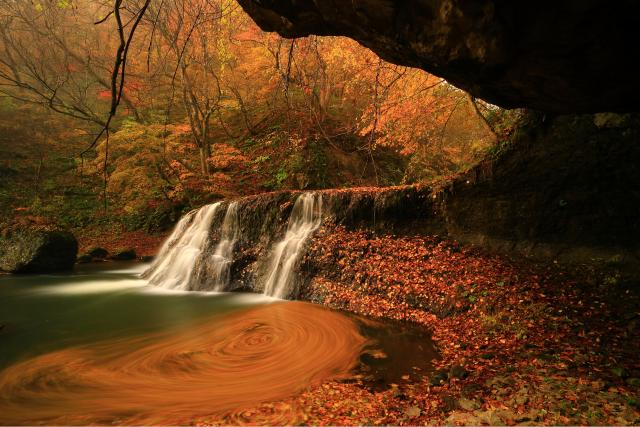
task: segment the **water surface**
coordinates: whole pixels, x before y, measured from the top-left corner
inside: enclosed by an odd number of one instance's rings
[[[281,301],[250,294],[218,294],[168,291],[148,286],[136,276],[146,267],[140,264],[111,263],[83,266],[72,275],[0,276],[0,323],[5,324],[0,333],[0,424],[176,424],[197,416],[212,414],[228,416],[259,403],[287,398],[324,381],[351,377],[362,365],[362,357],[379,350],[386,356],[377,359],[367,371],[380,373],[378,380],[390,382],[422,362],[425,367],[433,355],[427,351],[419,360],[410,355],[419,345],[431,346],[427,338],[402,339],[404,332],[394,333],[386,326],[306,303]]]

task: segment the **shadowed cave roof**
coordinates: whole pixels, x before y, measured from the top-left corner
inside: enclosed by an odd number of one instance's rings
[[[636,98],[640,93],[640,81],[636,64],[640,62],[640,49],[637,44],[640,25],[640,1],[574,0],[542,1],[516,0],[237,0],[263,30],[274,31],[289,38],[311,35],[339,35],[353,38],[389,62],[420,68],[440,77],[480,98],[506,108],[525,107],[554,113],[580,113],[606,111],[629,112],[638,110]]]

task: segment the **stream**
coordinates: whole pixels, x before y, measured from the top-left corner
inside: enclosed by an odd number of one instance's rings
[[[402,325],[369,320],[304,302],[279,300],[256,294],[185,292],[150,286],[138,276],[148,267],[142,263],[119,263],[84,264],[68,275],[0,276],[0,425],[51,424],[171,424],[210,414],[228,416],[261,403],[289,398],[325,381],[364,377],[372,388],[383,388],[411,377],[417,379],[431,370],[431,361],[435,355],[430,338],[421,330]]]

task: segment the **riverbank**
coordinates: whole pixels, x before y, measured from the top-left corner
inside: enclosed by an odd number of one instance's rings
[[[396,424],[400,425],[433,424],[501,425],[532,424],[558,425],[595,424],[631,425],[640,423],[638,395],[640,388],[639,300],[636,288],[605,272],[597,273],[585,265],[565,272],[556,266],[541,266],[524,261],[489,255],[436,237],[393,237],[329,226],[317,233],[302,266],[303,273],[312,277],[300,298],[334,308],[374,317],[401,320],[421,325],[432,333],[441,358],[435,362],[436,371],[417,380],[411,377],[382,389],[370,387],[371,379],[360,373],[347,381],[325,383],[289,400],[262,404],[230,419],[203,418],[189,421],[199,424],[255,422],[319,424]]]

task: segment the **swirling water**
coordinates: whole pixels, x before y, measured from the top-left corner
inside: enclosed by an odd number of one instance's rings
[[[4,325],[0,333],[0,425],[58,424],[73,425],[100,424],[183,424],[198,416],[214,414],[232,420],[242,415],[244,409],[290,397],[315,384],[351,375],[375,339],[355,318],[308,303],[279,301],[249,294],[219,294],[171,291],[152,286],[137,277],[143,265],[107,263],[103,267],[85,266],[85,270],[68,275],[0,277],[0,323]],[[278,423],[282,414],[274,413],[272,419],[259,420],[266,424]],[[390,365],[398,365],[398,360],[390,360]]]

